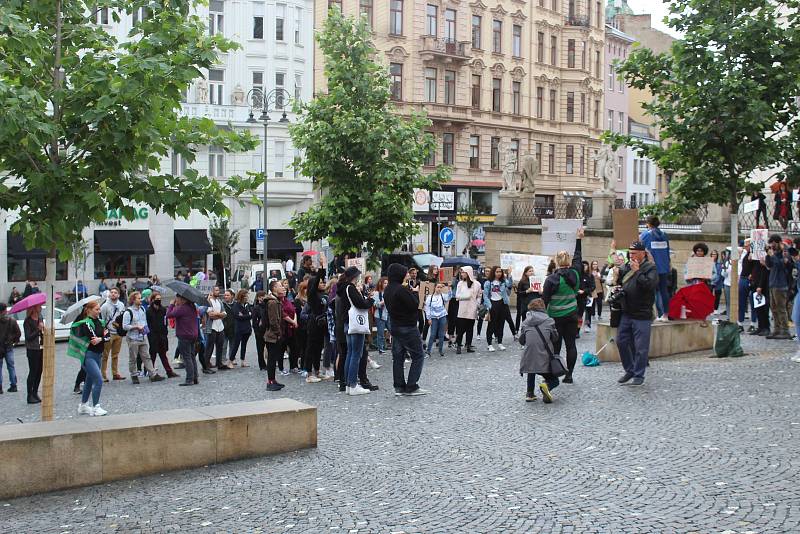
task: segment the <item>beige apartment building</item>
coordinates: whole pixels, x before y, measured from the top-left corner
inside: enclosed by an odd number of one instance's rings
[[[368,0],[345,0],[315,3],[315,28],[321,28],[329,7],[337,6],[348,16],[365,16],[373,29],[379,60],[385,63],[391,79],[391,90],[400,114],[424,109],[432,122],[431,133],[436,136],[438,148],[429,165],[447,164],[452,167],[452,180],[445,189],[453,192],[456,201],[441,213],[422,206],[417,219],[431,223],[413,247],[433,250],[438,247],[436,219],[445,225],[455,218],[455,211],[471,204],[483,214],[482,221],[490,225],[496,215],[504,165],[527,154],[535,155],[541,164],[536,193],[541,202],[551,204],[566,197],[583,196],[598,188],[591,156],[597,151],[604,126],[603,86],[605,2],[596,0]],[[324,91],[323,60],[318,48],[315,52],[315,91]],[[451,252],[459,252],[469,236],[461,236]]]

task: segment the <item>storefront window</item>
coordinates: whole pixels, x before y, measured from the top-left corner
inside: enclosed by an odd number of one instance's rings
[[[492,192],[486,191],[472,191],[471,200],[472,198],[472,205],[477,213],[482,214],[493,214],[493,197]]]
[[[17,258],[9,256],[7,264],[8,274],[8,278],[10,282],[19,282],[28,280],[37,281],[44,281],[46,278],[46,259],[40,258],[29,259],[23,258]],[[67,262],[56,261],[56,280],[67,280],[68,266]]]
[[[149,275],[148,271],[149,255],[132,255],[120,253],[107,253],[95,252],[95,278],[122,277],[144,277]]]
[[[207,255],[203,254],[183,253],[175,253],[174,269],[176,276],[178,272],[185,272],[189,271],[194,272],[205,271],[207,267]]]

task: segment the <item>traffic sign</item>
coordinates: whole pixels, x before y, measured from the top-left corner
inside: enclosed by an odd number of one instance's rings
[[[455,235],[453,230],[449,227],[445,227],[440,230],[439,234],[439,238],[440,242],[444,245],[448,245],[454,241]]]
[[[263,228],[259,228],[255,230],[256,241],[264,241],[265,231]]]

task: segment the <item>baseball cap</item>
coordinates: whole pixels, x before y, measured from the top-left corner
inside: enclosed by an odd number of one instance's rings
[[[646,249],[645,245],[640,241],[636,241],[632,242],[629,248],[629,250],[638,251],[645,251]]]

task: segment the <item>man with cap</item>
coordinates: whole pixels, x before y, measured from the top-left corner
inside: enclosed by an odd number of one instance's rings
[[[625,374],[617,381],[621,384],[629,384],[639,386],[643,384],[645,371],[647,366],[654,304],[659,281],[657,269],[654,263],[648,257],[645,244],[640,241],[634,241],[629,248],[629,262],[621,268],[618,279],[624,292],[621,318],[616,340]]]

